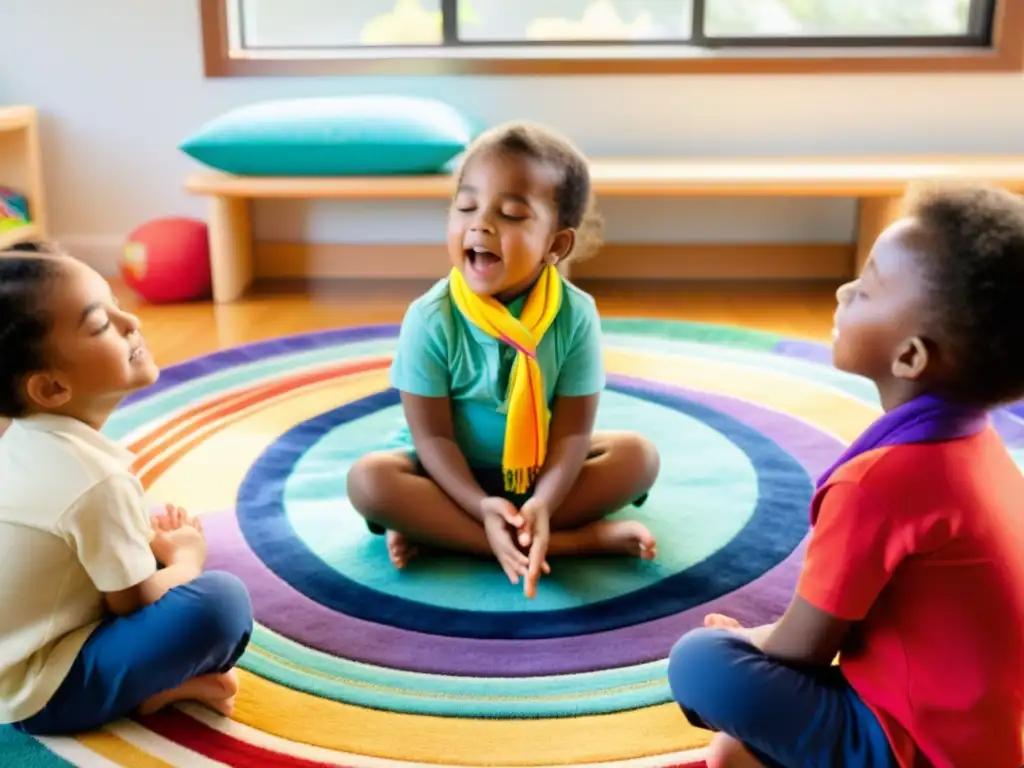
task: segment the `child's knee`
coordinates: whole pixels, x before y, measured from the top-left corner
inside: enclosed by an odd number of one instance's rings
[[[638,485],[648,488],[654,484],[660,470],[660,457],[656,447],[651,441],[637,433],[624,433],[619,437],[617,447],[620,452],[623,472],[636,479]]]
[[[190,584],[199,597],[194,605],[195,616],[191,617],[191,630],[211,645],[229,645],[236,644],[252,632],[253,616],[250,594],[242,581],[232,574],[218,571],[207,571]]]
[[[386,504],[386,497],[392,487],[397,471],[396,462],[390,454],[371,453],[360,458],[351,466],[347,478],[347,494],[350,502],[356,510],[363,514],[374,513]]]
[[[706,715],[714,717],[713,710],[717,710],[730,695],[729,670],[737,661],[737,652],[747,641],[725,630],[702,628],[687,633],[675,644],[669,656],[668,678],[674,698],[692,720],[695,713],[703,720]]]

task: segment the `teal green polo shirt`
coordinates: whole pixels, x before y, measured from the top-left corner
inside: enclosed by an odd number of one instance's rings
[[[392,387],[420,397],[450,397],[456,441],[472,467],[488,468],[501,466],[506,425],[508,383],[516,352],[510,346],[494,339],[468,322],[451,299],[446,277],[410,305],[402,322],[396,353],[389,373]],[[543,375],[549,408],[556,397],[576,397],[597,394],[605,387],[605,375],[599,317],[593,297],[564,280],[563,300],[557,315],[538,346],[537,359]],[[518,318],[525,304],[525,295],[508,304],[509,311]]]

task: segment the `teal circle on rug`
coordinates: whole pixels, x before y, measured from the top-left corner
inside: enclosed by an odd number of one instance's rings
[[[647,525],[658,540],[659,556],[654,562],[622,557],[582,558],[563,570],[558,579],[547,579],[534,600],[526,599],[521,590],[510,589],[505,575],[489,560],[433,554],[399,572],[390,563],[382,538],[369,533],[363,519],[350,507],[345,494],[346,469],[364,453],[394,445],[387,437],[401,421],[401,408],[391,407],[349,422],[329,432],[300,458],[285,485],[285,506],[290,524],[309,549],[339,573],[374,590],[411,601],[465,610],[486,611],[543,611],[577,606],[633,592],[682,571],[707,558],[733,538],[749,520],[758,499],[757,474],[746,454],[719,431],[684,413],[610,390],[603,395],[597,429],[639,431],[659,448],[662,463],[658,481],[643,507],[619,510],[611,519],[635,519]]]

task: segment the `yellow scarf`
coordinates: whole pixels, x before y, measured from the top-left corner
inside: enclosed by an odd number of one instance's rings
[[[502,463],[506,491],[523,494],[531,487],[546,458],[550,417],[542,373],[536,358],[537,346],[552,323],[560,308],[563,288],[561,276],[553,266],[547,265],[528,295],[520,319],[515,318],[506,307],[493,298],[474,294],[457,268],[452,270],[449,280],[450,295],[463,316],[471,323],[490,336],[510,345],[518,352],[508,381],[510,394]]]

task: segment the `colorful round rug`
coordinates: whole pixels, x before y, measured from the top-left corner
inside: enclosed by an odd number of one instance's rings
[[[599,558],[558,561],[533,602],[508,583],[495,562],[455,556],[424,556],[399,573],[388,562],[383,538],[371,535],[346,500],[346,470],[362,453],[399,444],[404,430],[398,396],[386,380],[398,326],[358,327],[279,339],[231,349],[168,368],[156,386],[125,403],[105,429],[136,452],[138,473],[154,501],[170,500],[202,515],[210,544],[210,567],[238,574],[250,588],[258,626],[241,664],[242,692],[232,721],[190,705],[74,739],[31,740],[0,728],[0,764],[111,766],[502,766],[698,766],[710,735],[690,726],[672,703],[665,677],[666,658],[675,640],[714,610],[753,625],[774,620],[783,612],[796,582],[814,479],[879,412],[871,384],[831,369],[826,347],[743,330],[675,322],[618,319],[604,321],[609,381],[599,412],[598,428],[638,430],[654,441],[663,457],[660,478],[642,509],[623,512],[645,521],[659,541],[657,561]],[[996,424],[1011,446],[1024,446],[1024,421],[1008,409],[997,414]]]

